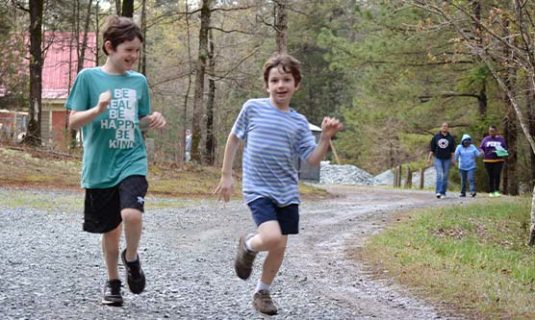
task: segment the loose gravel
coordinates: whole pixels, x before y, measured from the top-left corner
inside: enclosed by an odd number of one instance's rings
[[[252,294],[264,254],[257,259],[251,280],[243,281],[234,276],[233,263],[238,234],[255,230],[247,208],[239,199],[226,204],[207,199],[186,202],[185,206],[150,209],[145,213],[140,255],[147,278],[146,292],[136,296],[123,287],[125,305],[121,307],[108,307],[100,305],[101,291],[105,278],[105,270],[100,250],[99,236],[81,231],[81,200],[84,194],[53,191],[16,191],[28,200],[40,199],[31,205],[14,205],[6,199],[12,199],[14,190],[0,188],[0,319],[246,319],[265,318],[253,310],[251,303]],[[290,238],[286,258],[273,286],[273,297],[281,312],[274,319],[454,319],[460,318],[450,312],[436,308],[389,281],[375,279],[368,268],[351,257],[352,250],[362,246],[366,238],[382,229],[395,210],[455,202],[459,199],[435,200],[430,192],[384,190],[350,186],[333,186],[329,189],[339,197],[320,201],[305,201],[301,208],[301,234]],[[165,199],[146,199],[150,203],[164,203]],[[74,199],[81,199],[73,204],[61,205]]]

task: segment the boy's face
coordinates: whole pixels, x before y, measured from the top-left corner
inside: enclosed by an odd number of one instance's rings
[[[109,50],[107,46],[108,57],[112,63],[118,73],[129,71],[127,70],[132,70],[140,55],[140,51],[142,43],[139,38],[136,37],[132,40],[123,42],[118,45],[115,49],[111,48],[111,42],[106,43],[109,44]]]
[[[268,78],[268,83],[267,90],[273,103],[280,109],[286,109],[289,107],[290,101],[293,95],[298,88],[298,85],[296,85],[294,77],[291,73],[287,73],[283,71],[281,67],[275,67],[270,70]]]

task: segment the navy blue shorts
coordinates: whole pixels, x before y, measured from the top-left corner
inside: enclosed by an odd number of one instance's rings
[[[98,189],[86,189],[85,201],[83,230],[92,233],[106,233],[115,229],[122,221],[121,214],[121,210],[129,208],[138,210],[144,213],[144,198],[148,189],[148,183],[145,176],[134,175],[126,178],[116,186],[110,188]]]
[[[255,200],[249,203],[248,204],[257,227],[267,221],[278,221],[283,235],[294,234],[298,234],[299,230],[299,207],[297,204],[293,204],[283,207],[278,207],[277,204],[268,198],[263,197]]]

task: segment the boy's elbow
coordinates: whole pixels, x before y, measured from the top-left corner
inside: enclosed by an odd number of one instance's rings
[[[320,158],[316,158],[312,156],[307,159],[308,166],[309,165],[313,167],[319,166],[321,162],[321,160]]]

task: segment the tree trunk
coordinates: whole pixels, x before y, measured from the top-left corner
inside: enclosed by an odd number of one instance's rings
[[[475,34],[474,34],[478,48],[483,48],[483,43],[481,23],[480,24],[481,18],[481,1],[472,1],[473,10],[473,14],[475,18],[474,26]],[[486,84],[484,79],[478,97],[478,108],[480,119],[485,119],[487,112],[487,105]]]
[[[213,0],[203,0],[201,10],[201,23],[199,35],[199,42],[198,59],[196,69],[195,86],[194,93],[193,116],[192,139],[192,160],[198,163],[202,163],[202,154],[200,146],[201,131],[202,125],[201,127],[203,109],[204,84],[208,54],[208,31],[209,29],[211,12],[210,8]]]
[[[182,141],[182,148],[180,148],[179,155],[180,160],[181,164],[185,159],[186,134],[186,130],[188,126],[188,120],[187,115],[189,96],[191,88],[192,80],[192,76],[193,64],[192,60],[191,47],[190,26],[189,21],[189,17],[188,6],[186,2],[185,7],[185,18],[187,41],[188,69],[188,82],[185,93],[184,97],[184,101],[182,113],[183,129],[179,134],[180,141]]]
[[[129,17],[131,18],[133,17],[134,7],[134,0],[123,0],[122,3],[121,11],[120,15],[125,17]]]
[[[287,12],[288,0],[274,0],[274,25],[276,33],[276,37],[277,53],[287,53],[287,44],[288,38],[287,29],[288,19]]]
[[[76,30],[71,36],[71,39],[75,38],[78,55],[77,66],[77,74],[84,68],[85,57],[85,53],[87,48],[88,36],[90,26],[91,16],[92,0],[88,0],[87,12],[85,18],[83,31],[82,38],[82,42],[80,45],[79,38],[79,29],[77,25]],[[77,146],[76,136],[78,131],[76,130],[69,130],[69,144],[71,149],[75,149]],[[77,9],[78,17],[79,18],[79,9]],[[69,88],[71,84],[69,81]],[[69,74],[71,71],[69,68]]]
[[[147,26],[146,19],[146,0],[142,0],[141,24],[141,30],[143,34],[145,41],[143,41],[142,46],[141,58],[139,61],[139,67],[140,73],[146,75],[146,58],[147,54],[146,47],[146,42],[147,44],[146,37]]]
[[[504,134],[510,156],[507,158],[505,168],[503,175],[503,190],[505,194],[518,195],[518,180],[516,175],[518,159],[517,152],[517,145],[518,127],[517,127],[515,111],[511,101],[508,97],[506,93],[504,93],[503,99],[506,106],[506,114],[503,120]],[[506,60],[502,62],[504,66],[503,76],[504,82],[507,87],[507,91],[514,95],[515,95],[515,81],[514,81],[517,71],[511,60],[513,53],[510,48],[505,45],[503,49]],[[504,39],[508,42],[512,41],[509,30],[510,20],[504,20]]]
[[[41,145],[41,133],[42,89],[42,79],[43,57],[41,46],[42,46],[42,24],[44,1],[42,0],[31,0],[29,5],[30,9],[30,26],[29,30],[30,36],[30,85],[30,98],[28,131],[23,143],[35,146]]]
[[[529,128],[529,132],[532,137],[535,137],[535,93],[528,80],[526,93],[527,115]],[[535,188],[535,153],[530,151],[530,188]]]
[[[121,15],[121,0],[115,0],[115,7],[116,13],[117,15]]]
[[[531,223],[529,235],[528,244],[530,246],[534,246],[535,244],[535,186],[532,193],[531,213]]]
[[[215,148],[214,125],[214,104],[216,87],[215,82],[213,76],[215,73],[214,45],[212,30],[210,29],[208,34],[209,38],[209,60],[208,71],[210,75],[208,82],[209,87],[206,108],[206,115],[207,119],[206,128],[206,163],[213,166],[215,158]]]
[[[508,108],[507,114],[503,121],[504,129],[504,137],[507,143],[509,155],[504,166],[503,181],[503,190],[505,194],[518,195],[518,182],[517,175],[518,155],[517,148],[518,128],[515,115],[509,102],[507,100]]]

